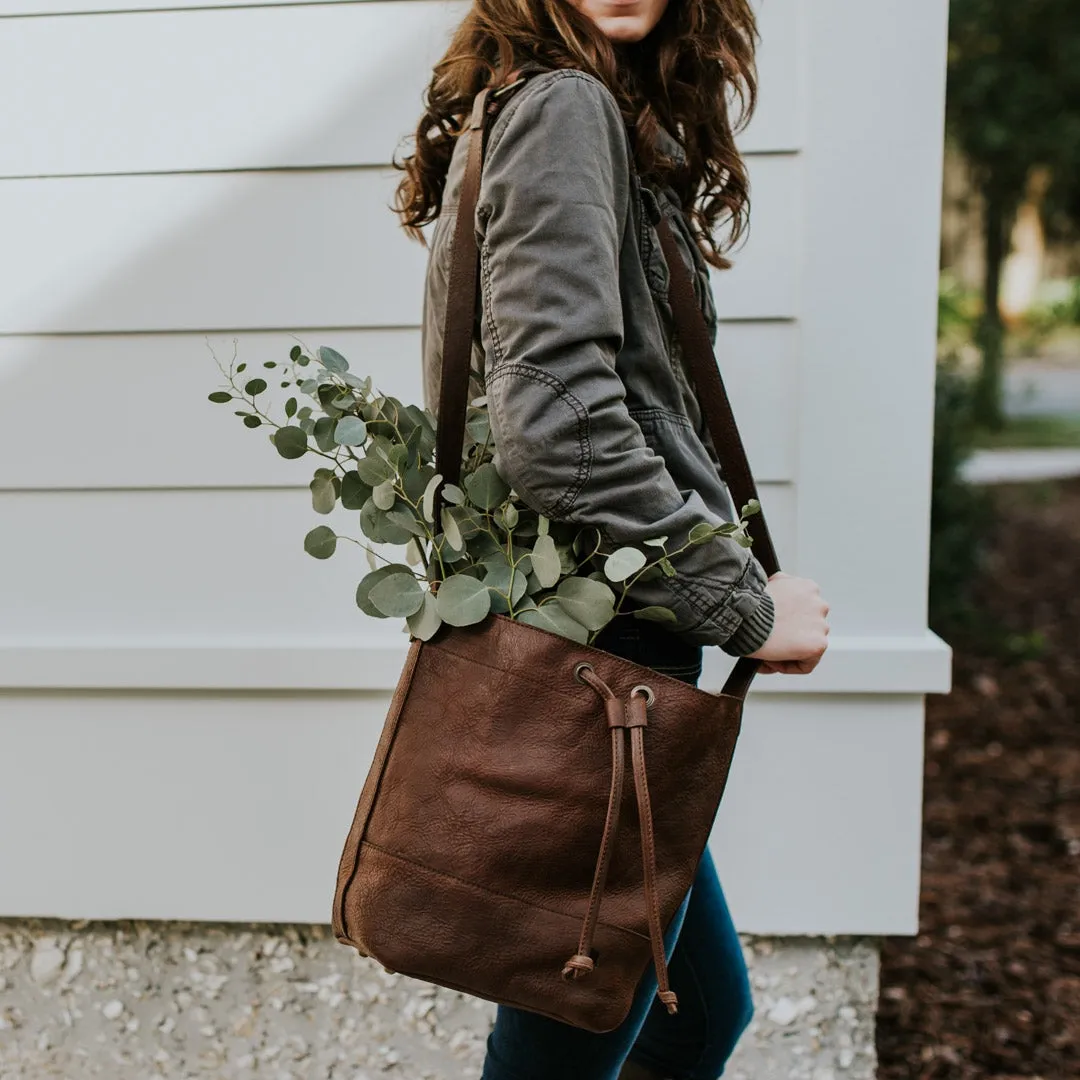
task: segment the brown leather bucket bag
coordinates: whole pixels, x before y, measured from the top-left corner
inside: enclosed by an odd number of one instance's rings
[[[673,1013],[678,1003],[668,984],[662,935],[691,885],[727,781],[746,693],[759,664],[740,658],[720,695],[713,695],[619,657],[497,615],[474,627],[441,629],[429,642],[412,642],[339,864],[332,923],[337,938],[397,972],[534,1012],[595,1032],[611,1031],[624,1019],[650,959],[656,966],[659,997]],[[477,253],[473,231],[486,131],[501,104],[500,92],[481,92],[463,138],[472,139],[453,239],[436,456],[446,482],[456,482],[460,466],[476,299]],[[678,334],[736,506],[757,495],[689,275],[667,223],[656,223],[670,271],[670,296]],[[770,575],[779,567],[761,515],[750,520],[756,555]]]

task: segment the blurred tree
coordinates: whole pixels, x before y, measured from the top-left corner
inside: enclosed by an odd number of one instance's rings
[[[1046,166],[1052,177],[1047,206],[1052,209],[1053,229],[1080,227],[1080,3],[1076,0],[951,0],[947,116],[948,130],[968,159],[984,205],[984,308],[976,336],[984,359],[975,392],[974,410],[980,423],[996,428],[1002,425],[1001,396],[1003,329],[999,303],[999,288],[1012,223],[1033,167]]]

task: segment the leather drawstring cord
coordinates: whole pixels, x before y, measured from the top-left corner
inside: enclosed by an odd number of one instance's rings
[[[633,688],[626,703],[622,703],[588,663],[581,663],[575,670],[576,677],[594,689],[604,701],[608,724],[612,737],[612,780],[604,828],[587,910],[576,953],[567,960],[562,970],[563,978],[574,979],[583,977],[593,970],[592,943],[619,822],[625,773],[625,740],[622,733],[626,728],[630,731],[633,775],[641,834],[644,886],[649,933],[658,985],[657,995],[671,1015],[677,1012],[677,998],[669,984],[656,884],[655,841],[648,788],[644,748],[644,729],[647,725],[647,712],[655,697],[652,689],[642,684]]]

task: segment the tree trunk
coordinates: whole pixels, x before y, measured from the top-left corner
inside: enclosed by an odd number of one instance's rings
[[[1002,188],[991,181],[984,189],[984,255],[983,312],[977,331],[977,342],[982,354],[982,365],[976,381],[973,404],[976,422],[997,431],[1003,426],[1002,389],[1004,332],[1000,307],[1000,285],[1003,265],[1008,252],[1009,218],[1009,200]]]

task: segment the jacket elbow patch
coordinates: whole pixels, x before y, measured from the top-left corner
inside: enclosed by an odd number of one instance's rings
[[[509,468],[526,490],[518,492],[524,497],[531,496],[545,515],[555,520],[566,519],[591,475],[593,459],[588,410],[557,375],[528,363],[502,361],[487,375],[486,384],[489,401],[502,438],[496,440]],[[520,384],[513,387],[505,385],[509,379]]]

